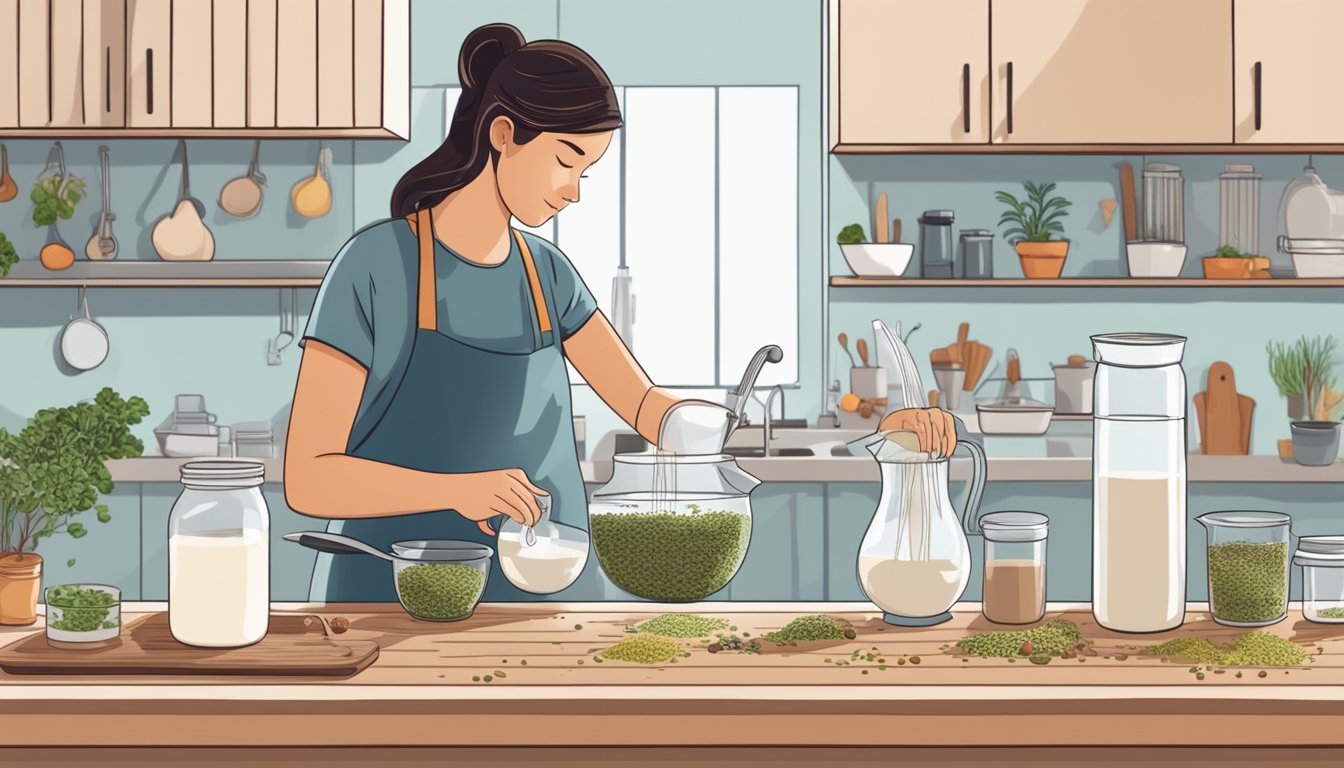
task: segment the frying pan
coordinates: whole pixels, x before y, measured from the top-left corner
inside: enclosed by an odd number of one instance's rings
[[[80,301],[83,317],[72,315],[62,331],[60,339],[61,352],[64,359],[71,367],[81,371],[91,370],[102,364],[108,356],[110,346],[108,336],[104,328],[91,318],[88,307],[86,288],[80,287]]]

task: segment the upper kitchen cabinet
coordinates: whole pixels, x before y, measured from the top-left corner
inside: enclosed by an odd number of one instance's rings
[[[922,145],[986,143],[989,135],[989,0],[830,0],[831,35],[830,56],[832,137],[841,145]]]
[[[1235,95],[1235,139],[1237,143],[1270,144],[1314,143],[1344,144],[1344,106],[1329,83],[1344,61],[1339,48],[1339,31],[1344,28],[1344,4],[1336,0],[1236,0],[1234,33],[1235,43],[1234,91]]]
[[[8,51],[17,67],[0,67],[0,136],[68,136],[149,137],[156,136],[409,138],[409,0],[0,0],[0,51]]]
[[[1232,141],[1232,92],[1227,79],[1232,66],[1232,0],[992,0],[991,48],[993,59],[993,143],[998,144],[1227,144]]]

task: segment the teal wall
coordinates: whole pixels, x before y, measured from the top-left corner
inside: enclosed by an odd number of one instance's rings
[[[273,141],[263,145],[262,164],[269,181],[263,213],[247,222],[228,219],[214,210],[218,189],[247,166],[249,142],[191,141],[193,192],[206,203],[220,258],[329,258],[355,229],[386,214],[387,196],[399,174],[437,145],[444,128],[444,88],[456,85],[456,52],[465,34],[481,23],[506,20],[530,38],[561,37],[590,51],[618,84],[785,84],[801,88],[799,305],[803,355],[800,388],[787,394],[788,415],[814,418],[822,407],[823,383],[843,376],[835,333],[865,334],[873,317],[925,326],[911,340],[917,360],[954,339],[957,322],[970,321],[972,336],[996,349],[1018,348],[1028,377],[1049,376],[1048,364],[1073,353],[1089,354],[1087,335],[1112,330],[1164,330],[1191,336],[1186,368],[1195,392],[1214,359],[1233,363],[1241,391],[1258,400],[1254,452],[1268,454],[1286,433],[1284,405],[1267,378],[1264,341],[1334,331],[1344,310],[1327,290],[1195,289],[825,289],[825,276],[848,274],[832,236],[843,224],[869,221],[868,201],[884,190],[913,241],[920,211],[943,206],[957,210],[957,227],[993,227],[1000,212],[992,193],[1027,180],[1055,181],[1076,204],[1066,226],[1074,242],[1065,275],[1121,275],[1122,221],[1102,229],[1098,200],[1118,197],[1116,163],[1126,159],[1141,169],[1141,157],[831,157],[824,152],[822,4],[816,0],[687,0],[631,3],[618,0],[416,0],[413,5],[412,141],[335,141],[334,209],[326,218],[303,221],[288,211],[288,188],[311,172],[317,142]],[[105,384],[147,398],[155,412],[137,431],[152,446],[152,427],[167,413],[176,392],[200,392],[223,422],[284,417],[297,370],[297,352],[287,352],[279,368],[264,365],[265,339],[277,331],[274,290],[93,290],[89,304],[112,338],[112,357],[97,370],[75,376],[58,368],[54,346],[57,332],[76,303],[73,289],[0,290],[0,426],[16,427],[37,408],[87,397]],[[753,494],[757,524],[743,570],[720,596],[733,599],[860,599],[852,559],[877,502],[876,485],[777,484]],[[166,596],[166,522],[177,486],[126,483],[109,498],[114,520],[81,540],[53,539],[40,550],[48,559],[47,581],[92,580],[119,584],[129,598],[162,599]],[[1003,484],[989,488],[984,509],[1035,509],[1051,515],[1049,597],[1085,600],[1089,592],[1090,508],[1087,484]],[[122,258],[153,258],[145,232],[176,197],[173,141],[110,141]],[[1278,508],[1294,514],[1296,533],[1336,533],[1339,492],[1335,486],[1199,486],[1192,486],[1191,514],[1234,506]],[[1190,274],[1197,274],[1196,258],[1212,250],[1217,228],[1217,171],[1232,157],[1178,157],[1186,175]],[[305,599],[313,554],[278,538],[284,533],[321,525],[288,510],[278,487],[267,487],[273,523],[273,596],[279,600]],[[1262,192],[1262,250],[1271,249],[1281,188],[1304,165],[1301,157],[1251,157],[1266,178]],[[24,198],[0,207],[0,227],[31,260],[43,241]],[[8,141],[12,172],[25,191],[46,157],[48,141]],[[590,389],[575,387],[576,412],[588,416],[589,447],[620,425]],[[96,186],[97,141],[67,141],[69,166]],[[622,598],[591,568],[561,599]],[[1202,532],[1190,531],[1190,598],[1203,598]],[[67,240],[82,247],[98,211],[94,199],[63,227]],[[999,238],[994,245],[999,276],[1018,276],[1010,247]],[[1344,185],[1344,160],[1318,157],[1316,163],[1326,181]],[[979,597],[979,540],[971,544],[976,565],[967,599]],[[585,276],[594,290],[605,290],[607,274]],[[312,290],[299,292],[305,311],[314,297]]]

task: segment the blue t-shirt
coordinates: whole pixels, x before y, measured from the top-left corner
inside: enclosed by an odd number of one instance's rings
[[[404,219],[387,219],[360,230],[343,246],[325,275],[300,345],[310,338],[336,348],[369,371],[351,439],[351,445],[359,443],[384,410],[408,362],[416,329],[418,272],[418,240]],[[467,345],[504,354],[526,354],[539,349],[542,343],[525,268],[516,241],[510,237],[511,251],[501,264],[489,266],[474,264],[435,240],[437,331]],[[594,297],[571,263],[555,245],[524,231],[540,280],[555,300],[554,325],[563,341],[578,331],[598,309]]]

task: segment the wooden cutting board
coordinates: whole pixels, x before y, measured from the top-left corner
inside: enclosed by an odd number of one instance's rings
[[[250,647],[223,650],[198,648],[181,644],[172,637],[166,613],[155,613],[138,619],[123,627],[121,635],[111,646],[95,650],[67,650],[51,647],[41,632],[0,650],[0,669],[15,675],[75,674],[82,675],[172,675],[351,676],[367,668],[378,656],[378,643],[366,640],[338,641],[328,637],[322,621],[317,616],[271,615],[267,637]]]
[[[1255,404],[1253,398],[1237,393],[1233,369],[1228,363],[1219,361],[1212,364],[1208,373],[1207,390],[1196,395],[1194,399],[1201,437],[1200,452],[1207,455],[1248,455],[1250,451],[1250,434]]]

